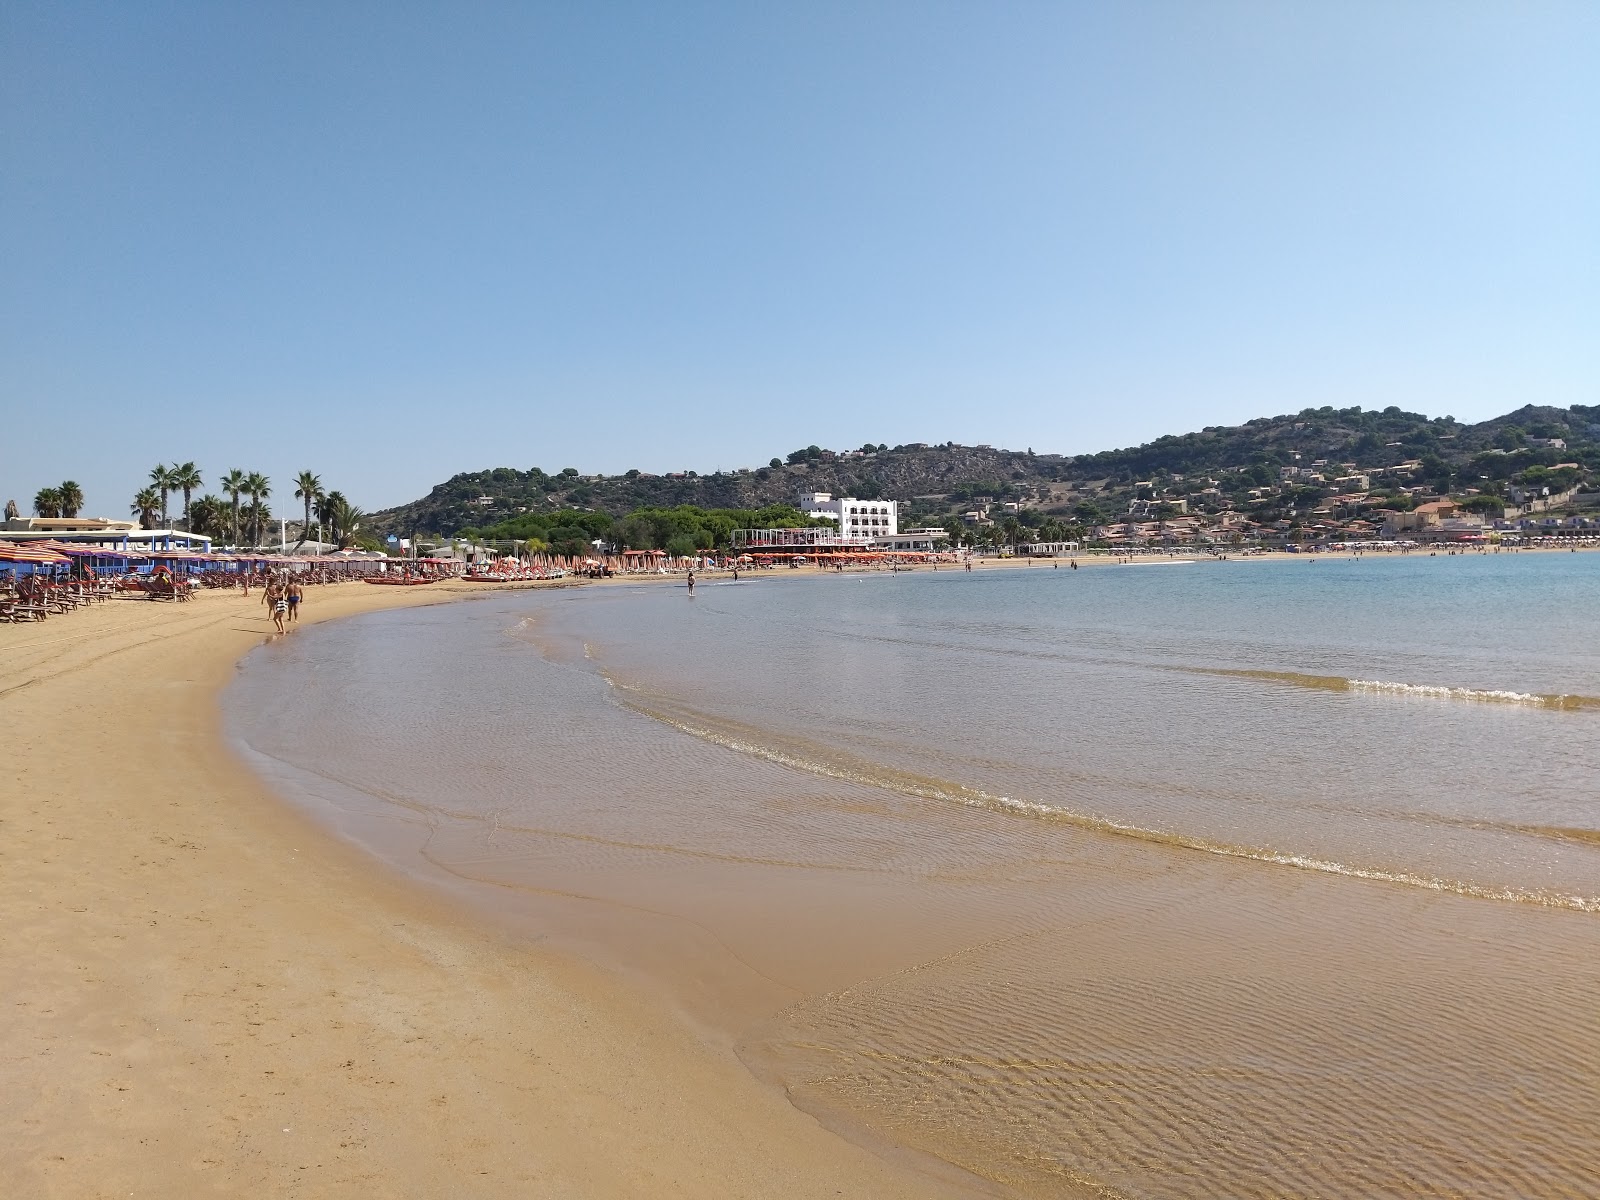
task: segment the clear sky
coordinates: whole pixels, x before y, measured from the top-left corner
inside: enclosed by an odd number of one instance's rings
[[[1600,4],[1516,2],[826,3],[75,3],[0,2],[0,501],[74,477],[93,515],[126,515],[131,495],[157,461],[196,460],[212,482],[233,465],[273,476],[275,506],[293,512],[291,473],[308,466],[368,509],[412,499],[456,471],[501,465],[612,472],[753,466],[800,446],[953,440],[1073,454],[1314,405],[1390,405],[1478,420],[1527,403],[1600,403]]]

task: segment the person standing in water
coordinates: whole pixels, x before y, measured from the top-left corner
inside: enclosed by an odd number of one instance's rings
[[[689,594],[692,596],[695,586],[695,576],[692,568],[688,571],[687,578],[687,586]]]

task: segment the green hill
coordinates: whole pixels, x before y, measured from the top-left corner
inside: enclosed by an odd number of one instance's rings
[[[1126,514],[1137,501],[1178,503],[1199,514],[1251,508],[1252,517],[1307,509],[1354,486],[1352,477],[1365,476],[1373,506],[1407,507],[1409,496],[1420,490],[1506,498],[1545,483],[1592,485],[1600,473],[1600,406],[1563,409],[1529,406],[1474,426],[1402,411],[1323,408],[1161,438],[1141,446],[1075,456],[946,444],[869,447],[842,452],[810,447],[758,468],[711,473],[596,475],[503,467],[453,476],[419,500],[372,515],[370,526],[380,533],[454,535],[465,529],[485,530],[516,518],[576,509],[620,517],[643,508],[757,509],[792,503],[801,492],[819,491],[899,500],[903,507],[901,525],[950,520],[986,500],[1016,503],[1023,513],[1086,524]]]

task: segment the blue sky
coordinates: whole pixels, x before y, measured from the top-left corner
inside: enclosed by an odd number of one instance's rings
[[[0,17],[0,500],[74,477],[97,515],[118,515],[155,462],[194,459],[212,481],[230,466],[266,471],[286,512],[292,472],[308,466],[368,509],[412,499],[456,471],[500,465],[611,471],[751,466],[801,445],[955,440],[1073,453],[1325,403],[1404,407],[1473,421],[1532,402],[1600,404],[1600,12],[1594,3],[689,4],[7,3]]]

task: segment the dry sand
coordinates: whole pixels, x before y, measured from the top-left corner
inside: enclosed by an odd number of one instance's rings
[[[258,595],[208,594],[180,607],[121,600],[27,626],[0,626],[0,713],[5,749],[0,791],[0,1185],[5,1197],[250,1196],[933,1196],[966,1191],[958,1181],[928,1175],[917,1162],[884,1159],[826,1130],[646,996],[596,969],[476,923],[446,900],[391,875],[266,792],[222,743],[215,697],[240,657],[270,632]],[[448,598],[446,588],[396,589],[350,584],[308,591],[306,621]]]

